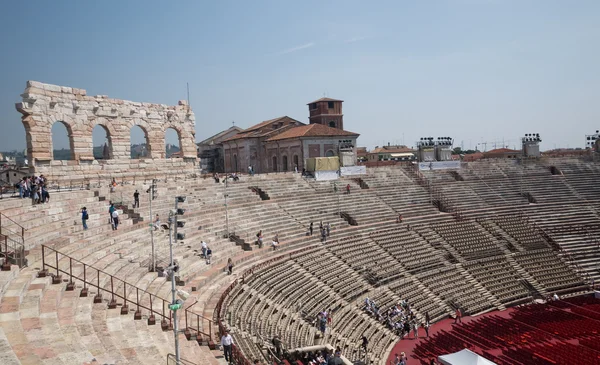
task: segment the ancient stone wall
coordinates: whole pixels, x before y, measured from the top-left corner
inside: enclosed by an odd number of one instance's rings
[[[186,101],[179,101],[178,106],[112,99],[105,95],[87,96],[86,90],[47,84],[29,80],[22,96],[22,102],[16,104],[16,108],[22,115],[22,119],[26,132],[27,152],[31,173],[39,174],[62,179],[96,177],[103,175],[108,177],[133,176],[141,176],[147,172],[153,175],[164,173],[196,173],[195,116]],[[66,126],[72,153],[72,161],[53,161],[52,127],[55,122],[61,122]],[[108,160],[95,160],[93,154],[92,131],[96,125],[101,125],[107,133],[110,151]],[[139,160],[130,159],[131,148],[130,133],[132,128],[137,125],[145,132],[147,157]],[[168,128],[172,128],[178,133],[182,158],[166,159],[165,152],[165,133]]]

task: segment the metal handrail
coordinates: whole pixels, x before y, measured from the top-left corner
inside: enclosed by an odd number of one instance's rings
[[[147,310],[153,315],[157,315],[172,324],[172,312],[167,308],[171,302],[114,276],[102,270],[82,262],[45,245],[41,245],[42,249],[42,268],[39,273],[40,278],[49,275],[54,276],[55,279],[54,283],[59,283],[61,274],[69,276],[67,290],[74,290],[74,281],[81,281],[86,292],[88,286],[98,288],[98,295],[103,291],[111,296],[111,300],[109,304],[109,308],[116,306],[116,298],[123,300],[123,308],[129,303],[137,308],[136,313],[140,313],[140,308]],[[211,319],[191,311],[188,306],[185,311],[186,315],[186,329],[198,332],[212,339],[212,321]],[[100,277],[101,273],[110,279],[110,288],[104,288],[100,283]],[[83,266],[82,278],[73,273],[73,268],[74,264]],[[204,321],[209,321],[209,332],[200,331],[200,319]],[[61,269],[59,263],[61,259],[68,259],[69,265],[68,270]],[[192,324],[188,326],[187,315],[196,317],[197,328]],[[46,257],[48,250],[54,257],[55,266],[48,262]],[[135,291],[136,295],[135,300],[127,298],[128,287],[130,292]],[[156,309],[153,305],[153,301],[159,301],[161,304],[161,309]],[[95,278],[89,279],[90,271],[97,273]],[[149,305],[142,304],[145,295],[149,301]],[[54,272],[50,274],[48,269],[50,269]]]
[[[177,362],[176,357],[174,354],[169,353],[167,356],[167,365],[196,365],[196,363],[190,361],[185,359],[180,358],[179,362],[178,360]]]
[[[5,215],[2,213],[0,213],[0,231],[2,228],[2,223],[3,219],[7,219],[14,224],[21,228],[21,236],[23,239],[25,232],[25,228],[18,223],[13,220],[9,217]],[[0,232],[1,234],[1,230]]]

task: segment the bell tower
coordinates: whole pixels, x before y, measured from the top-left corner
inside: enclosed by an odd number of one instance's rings
[[[343,125],[342,100],[340,100],[324,97],[308,104],[309,108],[309,124],[321,124],[332,128],[343,129]]]

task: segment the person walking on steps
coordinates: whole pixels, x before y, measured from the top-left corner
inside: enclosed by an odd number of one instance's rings
[[[110,204],[109,208],[108,213],[109,211],[109,222],[111,225],[113,230],[115,230],[115,228],[113,220],[113,212],[117,209],[113,206],[115,205],[111,202],[108,203]]]
[[[233,339],[231,335],[229,330],[226,330],[226,333],[222,336],[221,341],[221,346],[223,347],[224,357],[228,364],[232,364],[233,363],[232,352]]]
[[[455,317],[454,324],[458,323],[456,322],[462,323],[462,313],[460,308],[457,308],[455,313]]]
[[[233,270],[233,266],[234,266],[233,262],[231,258],[229,258],[227,264],[227,266],[228,274],[231,275]]]
[[[82,214],[82,219],[83,229],[86,230],[88,229],[87,222],[87,221],[89,218],[89,216],[86,207],[83,207],[81,212]]]
[[[139,208],[139,194],[138,190],[136,190],[133,195],[134,195],[134,208]]]
[[[119,217],[118,211],[116,209],[112,212],[113,228],[115,230],[119,229],[118,228],[119,220],[118,216]]]

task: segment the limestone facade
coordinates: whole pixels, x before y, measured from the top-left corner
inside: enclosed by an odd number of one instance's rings
[[[30,165],[30,174],[44,174],[49,177],[75,179],[80,178],[97,177],[101,174],[108,177],[143,176],[148,173],[156,175],[163,173],[196,173],[195,116],[187,102],[182,100],[176,106],[112,99],[105,95],[88,96],[83,89],[47,84],[29,80],[21,101],[14,106],[22,115],[22,121],[26,131],[27,155]],[[52,126],[57,122],[64,124],[68,132],[72,159],[67,161],[53,161]],[[146,139],[147,157],[137,160],[130,159],[130,130],[137,125],[144,131]],[[102,126],[107,134],[110,160],[94,160],[92,132],[96,125]],[[168,128],[174,129],[178,134],[182,158],[166,159],[165,152],[165,133]]]

